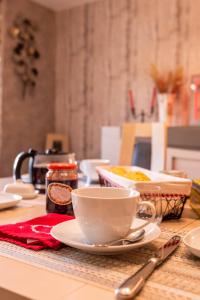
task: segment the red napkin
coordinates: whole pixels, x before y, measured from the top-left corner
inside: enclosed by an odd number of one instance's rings
[[[58,249],[61,245],[61,242],[58,241],[51,236],[50,233],[51,228],[55,225],[68,220],[74,219],[74,217],[60,214],[51,213],[37,218],[35,218],[25,222],[20,222],[15,224],[1,225],[0,228],[0,240],[1,240],[16,244],[23,247],[34,250],[40,250],[46,248]]]

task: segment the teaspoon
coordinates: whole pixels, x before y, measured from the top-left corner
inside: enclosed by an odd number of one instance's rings
[[[110,242],[101,245],[101,244],[96,245],[94,246],[101,247],[116,246],[120,245],[124,245],[134,243],[140,240],[144,237],[145,231],[146,230],[143,229],[133,232],[124,238]]]

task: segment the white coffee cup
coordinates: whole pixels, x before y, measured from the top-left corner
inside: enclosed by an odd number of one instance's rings
[[[140,197],[140,193],[130,188],[94,187],[85,187],[83,188],[76,189],[71,192],[73,207],[76,219],[84,235],[89,243],[96,244],[102,244],[122,238],[132,232],[144,227],[150,222],[154,222],[156,213],[154,205],[146,200],[139,203]],[[152,213],[152,217],[145,222],[140,226],[136,228],[131,228],[132,223],[140,206],[144,207],[145,206],[151,209]]]
[[[88,184],[93,181],[98,181],[98,175],[96,171],[96,167],[99,166],[109,165],[110,161],[105,159],[85,159],[80,162],[80,169],[87,177],[87,182]]]

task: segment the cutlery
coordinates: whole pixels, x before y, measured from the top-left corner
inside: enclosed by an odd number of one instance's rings
[[[181,236],[175,235],[156,252],[153,256],[153,257],[148,260],[138,271],[123,282],[115,291],[115,293],[117,297],[117,299],[130,299],[134,297],[141,290],[145,283],[145,280],[149,277],[156,267],[163,263],[166,258],[171,254],[173,253],[175,249],[179,246],[181,240]]]
[[[118,240],[112,241],[108,243],[104,244],[98,244],[94,246],[101,247],[116,246],[120,245],[124,245],[132,243],[134,243],[140,240],[144,237],[145,231],[144,229],[140,229],[142,230],[138,230],[134,232],[133,232],[124,238]]]

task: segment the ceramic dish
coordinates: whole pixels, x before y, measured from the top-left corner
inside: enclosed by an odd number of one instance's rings
[[[4,188],[4,192],[15,194],[22,196],[23,199],[34,199],[32,198],[38,197],[37,196],[39,192],[34,189],[34,185],[29,183],[23,183],[22,180],[17,180],[14,182],[6,184]]]
[[[144,188],[152,186],[153,187],[159,185],[161,188],[162,193],[172,194],[179,193],[186,195],[190,195],[192,183],[190,179],[181,178],[160,173],[151,171],[146,169],[134,166],[124,166],[123,168],[128,171],[137,172],[141,172],[145,175],[150,178],[150,181],[135,181],[113,173],[109,169],[113,166],[101,166],[96,168],[98,173],[101,178],[109,182],[111,186],[124,187],[131,187],[137,190],[142,193]]]
[[[188,232],[185,237],[184,236],[183,242],[189,251],[193,254],[199,257],[200,257],[200,227],[198,227]]]
[[[40,191],[36,190],[32,193],[23,194],[23,199],[26,199],[24,200],[28,199],[27,200],[32,199],[36,198],[38,196],[39,192]]]
[[[133,249],[141,247],[149,243],[158,238],[161,232],[159,227],[156,224],[152,223],[145,227],[145,234],[142,240],[132,244],[116,246],[99,247],[88,243],[81,230],[76,220],[67,221],[59,224],[53,227],[50,233],[54,238],[69,246],[94,254],[105,255],[117,254],[132,250]],[[139,220],[135,220],[134,227],[139,226],[143,221]]]
[[[3,209],[12,207],[17,205],[22,199],[22,197],[18,195],[12,194],[10,193],[0,192],[0,209]]]

